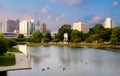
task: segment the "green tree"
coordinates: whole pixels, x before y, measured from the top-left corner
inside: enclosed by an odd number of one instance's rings
[[[92,34],[94,35],[90,35],[85,41],[85,42],[90,43],[91,43],[98,40],[100,38],[99,35],[100,34]]]
[[[42,33],[39,32],[41,31],[36,30],[34,32],[33,30],[32,37],[33,41],[36,42],[41,42],[42,38]]]
[[[112,34],[110,38],[110,41],[108,41],[112,44],[118,44],[120,41],[120,27],[117,27],[112,29]]]
[[[118,38],[112,35],[113,36],[112,38],[111,36],[110,43],[116,45],[114,44],[118,44]]]
[[[25,38],[23,34],[19,34],[17,38]]]
[[[65,24],[63,26],[62,25],[60,29],[59,27],[58,34],[59,35],[57,35],[60,41],[63,41],[64,37],[63,38],[64,33],[68,33],[68,40],[72,39],[71,38],[71,36],[70,35],[72,30],[71,29],[71,25]]]
[[[48,32],[46,32],[43,36],[43,42],[46,42],[44,43],[49,42],[52,40],[51,34]]]
[[[17,45],[16,41],[14,40],[16,39],[4,39],[7,41],[7,45],[9,48],[13,48],[12,47]]]
[[[103,25],[101,24],[96,24],[90,32],[93,34],[97,34],[103,31],[104,29]]]
[[[102,40],[108,42],[110,39],[112,32],[111,31],[113,30],[109,29],[106,29],[102,31],[99,33],[99,39],[104,39]]]
[[[119,43],[120,41],[120,27],[115,27],[117,28],[113,28],[111,38],[116,37],[117,37]]]
[[[0,33],[0,55],[2,55],[7,52],[7,44],[2,33]]]
[[[23,34],[19,34],[16,40],[16,41],[21,42],[25,41],[26,40]]]
[[[71,42],[75,42],[76,43],[83,41],[84,41],[84,37],[85,37],[83,32],[76,30],[72,30],[71,35]]]
[[[58,34],[55,34],[55,36],[53,40],[53,42],[60,42],[60,37],[62,37]]]

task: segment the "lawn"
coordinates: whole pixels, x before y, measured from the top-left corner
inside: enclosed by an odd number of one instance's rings
[[[15,55],[16,54],[5,53],[7,54],[5,54],[1,56],[0,57],[0,66],[12,66],[16,64]]]

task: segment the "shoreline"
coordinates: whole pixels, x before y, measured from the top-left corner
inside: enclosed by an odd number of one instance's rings
[[[26,45],[31,46],[47,46],[45,47],[52,46],[66,46],[76,48],[88,47],[91,48],[109,48],[116,49],[120,49],[120,45],[115,45],[104,43],[66,43],[68,44],[60,43],[28,43],[27,41]]]

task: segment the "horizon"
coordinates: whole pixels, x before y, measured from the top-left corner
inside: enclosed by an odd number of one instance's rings
[[[0,17],[1,15],[0,20],[1,21],[5,19],[17,19],[17,18],[21,20],[28,19],[36,19],[47,24],[47,29],[51,30],[51,32],[55,32],[64,24],[70,24],[72,27],[73,23],[80,22],[88,23],[90,27],[91,27],[98,23],[102,24],[105,19],[106,18],[110,18],[115,21],[117,26],[120,26],[120,19],[119,21],[120,16],[119,11],[120,13],[120,0],[85,0],[70,0],[72,1],[66,0],[28,0],[0,0],[0,12],[1,10]]]

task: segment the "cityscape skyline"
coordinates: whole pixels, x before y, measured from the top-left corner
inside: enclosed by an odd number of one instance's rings
[[[28,19],[37,19],[41,21],[46,23],[48,29],[52,31],[52,32],[56,32],[58,28],[59,28],[64,24],[68,24],[72,25],[75,22],[83,22],[88,23],[91,27],[95,25],[93,24],[100,23],[102,24],[105,19],[106,18],[108,17],[113,19],[116,23],[117,26],[120,26],[120,19],[119,21],[120,16],[119,11],[120,13],[120,4],[119,6],[120,1],[118,0],[84,0],[70,0],[72,1],[66,0],[31,0],[27,1],[23,0],[0,0],[0,12],[1,10],[0,17],[0,18],[1,23],[3,19],[10,19],[17,18],[21,20]]]

